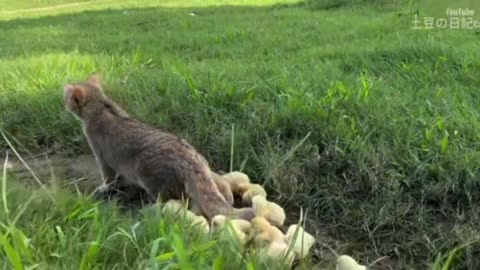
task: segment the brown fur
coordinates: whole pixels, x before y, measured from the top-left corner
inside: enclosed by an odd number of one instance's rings
[[[74,84],[67,84],[64,88],[64,99],[66,107],[72,114],[82,122],[85,135],[100,167],[105,184],[103,188],[114,183],[119,175],[131,184],[143,188],[152,199],[161,198],[162,200],[179,199],[184,194],[197,204],[208,219],[220,214],[237,217],[249,220],[254,217],[254,211],[250,208],[235,209],[222,195],[216,185],[208,164],[204,158],[188,142],[171,134],[152,127],[142,122],[132,118],[114,102],[104,95],[99,77],[93,74],[87,81]]]
[[[232,205],[234,204],[234,199],[232,191],[229,184],[222,178],[222,175],[220,175],[212,171],[212,175],[215,182],[220,192],[229,204]]]

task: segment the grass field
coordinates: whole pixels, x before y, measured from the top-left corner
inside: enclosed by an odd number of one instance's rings
[[[327,235],[337,241],[336,252],[352,254],[363,262],[372,262],[381,256],[389,256],[378,269],[480,269],[480,180],[480,113],[478,109],[480,77],[479,32],[463,30],[413,30],[414,10],[425,11],[414,1],[279,1],[271,0],[205,1],[195,0],[181,1],[127,0],[69,1],[65,0],[15,1],[0,0],[0,127],[21,155],[30,156],[54,147],[59,155],[72,156],[90,153],[78,122],[66,113],[62,101],[63,83],[81,80],[96,70],[102,74],[109,94],[131,114],[147,122],[184,136],[204,154],[216,170],[243,169],[256,181],[264,184],[272,199],[287,207],[294,218],[301,207],[307,211],[311,231]],[[12,174],[6,174],[3,179],[0,219],[0,266],[4,269],[277,269],[254,254],[241,253],[229,242],[206,238],[183,224],[150,208],[138,214],[119,213],[114,205],[97,204],[79,193],[52,187],[47,191],[24,184]],[[331,269],[331,252],[320,244],[315,255],[301,264],[304,269]],[[2,137],[0,148],[5,154],[9,146]],[[449,252],[456,252],[452,261],[448,260]]]

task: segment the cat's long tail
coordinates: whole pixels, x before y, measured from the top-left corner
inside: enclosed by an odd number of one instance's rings
[[[227,202],[217,187],[213,178],[212,173],[208,165],[201,161],[199,162],[195,162],[197,166],[191,169],[183,170],[181,174],[185,184],[185,190],[188,197],[192,199],[206,217],[210,219],[217,215],[223,215],[247,220],[249,221],[255,217],[254,212],[252,208],[235,208]]]

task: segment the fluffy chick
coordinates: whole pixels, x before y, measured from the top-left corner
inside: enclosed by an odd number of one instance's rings
[[[192,225],[197,226],[203,233],[208,234],[210,231],[210,227],[208,222],[206,218],[202,216],[194,216],[192,220]]]
[[[242,203],[245,205],[251,205],[252,203],[252,198],[256,196],[261,196],[265,198],[267,197],[267,194],[265,190],[261,185],[257,184],[249,184],[246,191],[243,193],[242,198]]]
[[[223,180],[229,184],[231,189],[232,193],[240,195],[240,196],[243,195],[248,188],[249,183],[250,185],[250,180],[248,176],[241,172],[235,171],[223,175],[221,176]]]
[[[315,238],[304,230],[301,226],[295,225],[291,225],[288,229],[285,236],[287,243],[291,244],[293,243],[292,249],[297,259],[303,259],[309,252],[311,248],[315,243]],[[297,232],[295,239],[294,237],[296,232]]]
[[[288,251],[289,247],[288,244],[283,241],[274,241],[267,246],[262,254],[264,254],[268,257],[276,261],[284,260],[285,264],[289,265],[289,266],[293,265],[294,257],[293,253]]]
[[[185,208],[182,202],[177,200],[169,200],[164,206],[164,210],[170,212],[170,213],[179,215],[184,217],[192,223],[192,225],[197,226],[201,229],[201,231],[205,233],[209,233],[210,230],[208,222],[203,216],[198,216],[194,213]]]
[[[353,258],[347,255],[342,255],[338,257],[337,260],[336,270],[366,270],[367,268],[366,266],[358,264]]]
[[[272,202],[267,201],[265,197],[257,195],[252,198],[252,206],[256,216],[259,217],[263,217],[271,223],[276,226],[281,226],[284,224],[286,217],[284,209],[277,204]]]
[[[233,233],[242,245],[244,245],[249,241],[248,237],[251,227],[251,223],[245,220],[237,219],[227,219],[225,216],[221,215],[216,215],[212,220],[212,228],[223,228],[226,226],[228,226],[230,232],[234,232]]]
[[[242,231],[246,233],[251,229],[252,225],[251,223],[245,220],[241,219],[226,219],[228,218],[222,215],[216,215],[213,220],[212,218],[212,223],[215,225],[220,226],[224,225],[228,222],[229,222],[233,225],[238,228]]]
[[[281,231],[277,228],[269,223],[265,218],[261,217],[257,217],[251,220],[252,228],[251,233],[254,243],[258,245],[262,245],[266,243],[270,244],[271,243],[277,241],[281,242],[285,242],[285,237]]]
[[[183,209],[184,207],[182,202],[178,200],[168,200],[164,205],[163,209],[171,213],[176,213]]]

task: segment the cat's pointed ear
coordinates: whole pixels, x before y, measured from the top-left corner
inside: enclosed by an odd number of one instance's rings
[[[69,84],[64,85],[64,95],[69,101],[70,102],[74,104],[78,107],[82,107],[85,105],[86,101],[84,90],[77,86]]]
[[[101,78],[99,74],[97,73],[92,74],[89,78],[88,81],[88,82],[95,85],[99,87],[101,86]]]

